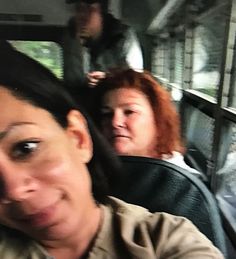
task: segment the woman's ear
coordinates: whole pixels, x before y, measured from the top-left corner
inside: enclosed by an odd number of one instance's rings
[[[78,149],[80,158],[82,159],[84,163],[88,163],[91,160],[93,152],[93,146],[91,137],[88,128],[87,122],[84,116],[77,110],[72,110],[67,114],[67,119],[68,125],[66,130],[68,134],[75,144],[77,149]]]

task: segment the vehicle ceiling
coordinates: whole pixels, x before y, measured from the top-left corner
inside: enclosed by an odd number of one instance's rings
[[[184,17],[183,12],[185,11],[183,3],[190,2],[198,12],[207,5],[208,6],[218,0],[139,0],[110,0],[110,11],[116,16],[132,26],[138,31],[144,31],[152,25],[156,26],[168,17],[167,12],[175,12],[177,15],[171,17],[168,21],[171,25],[175,24]],[[23,0],[0,0],[0,24],[14,24],[22,25],[20,24],[32,25],[49,25],[65,26],[69,18],[73,13],[73,4],[66,4],[66,0]],[[156,19],[161,10],[163,10],[166,5],[170,7],[160,20]]]
[[[40,23],[40,25],[65,25],[68,19],[73,13],[73,4],[66,4],[64,0],[40,0],[42,1],[34,0],[26,0],[22,1],[16,0],[0,0],[0,24],[9,24],[13,23],[26,24],[32,23],[32,24],[36,25]],[[118,0],[110,0],[110,9],[113,14],[117,17],[134,26],[137,30],[143,29],[147,26],[160,8],[166,0],[124,0],[126,1]],[[36,18],[37,15],[41,15],[41,19]],[[31,20],[29,15],[35,15],[35,17],[31,16]]]

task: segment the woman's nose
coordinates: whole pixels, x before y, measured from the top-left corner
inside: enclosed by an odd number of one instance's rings
[[[114,111],[112,119],[112,126],[115,128],[125,127],[124,126],[125,119],[121,111]]]
[[[0,172],[0,201],[5,204],[17,201],[21,201],[27,199],[36,189],[36,185],[34,179],[28,175],[24,172],[17,170],[10,172],[8,167],[8,170],[4,172]]]

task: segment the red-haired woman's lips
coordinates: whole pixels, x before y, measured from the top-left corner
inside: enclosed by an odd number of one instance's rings
[[[129,138],[129,136],[120,134],[115,134],[117,135],[113,135],[111,138],[113,139],[120,138]]]
[[[19,219],[19,221],[32,227],[39,228],[45,227],[53,224],[54,222],[55,215],[56,211],[56,203],[54,204],[49,206],[45,208],[41,209],[37,212],[33,214],[27,215]]]

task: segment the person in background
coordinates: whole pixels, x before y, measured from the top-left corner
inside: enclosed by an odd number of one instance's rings
[[[0,259],[7,259],[44,259],[48,258],[65,259],[132,258],[138,259],[149,258],[186,258],[206,258],[223,259],[222,255],[202,233],[187,219],[163,213],[152,214],[145,209],[111,197],[107,197],[102,184],[104,177],[112,167],[111,155],[89,119],[77,105],[65,90],[59,80],[43,66],[25,55],[14,50],[4,42],[0,42],[0,54],[2,62],[0,64],[0,179],[1,190],[0,195]]]
[[[132,29],[115,18],[108,12],[108,0],[67,0],[68,3],[75,3],[75,14],[70,20],[68,26],[68,30],[63,42],[64,62],[64,76],[66,84],[70,92],[77,96],[79,92],[80,95],[82,91],[90,91],[86,88],[96,86],[99,80],[105,76],[106,71],[110,68],[119,66],[122,67],[131,67],[135,69],[143,69],[143,61],[142,52],[136,35]]]
[[[157,82],[150,73],[146,71],[142,72],[138,72],[131,69],[115,69],[106,75],[108,76],[101,81],[96,89],[96,102],[94,112],[94,118],[106,138],[113,147],[117,154],[122,155],[140,156],[156,158],[164,160],[186,169],[197,176],[203,178],[202,174],[196,170],[190,167],[185,163],[183,155],[185,151],[184,145],[181,140],[180,127],[180,119],[178,114],[168,92],[162,87]]]

